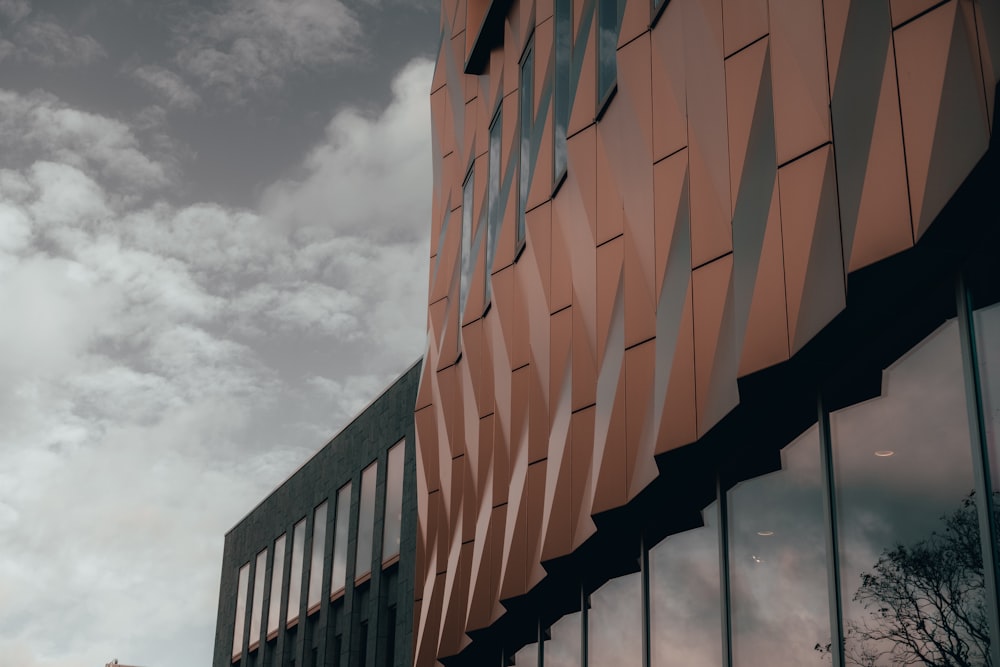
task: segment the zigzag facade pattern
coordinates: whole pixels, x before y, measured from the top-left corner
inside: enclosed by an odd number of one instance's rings
[[[440,49],[431,94],[434,146],[434,189],[427,348],[415,411],[419,516],[416,571],[415,664],[426,667],[467,647],[470,633],[493,624],[506,613],[502,602],[525,594],[548,576],[542,563],[574,551],[596,531],[593,515],[628,504],[658,475],[654,456],[699,440],[740,402],[737,379],[795,357],[847,304],[847,274],[915,246],[988,148],[1000,65],[1000,5],[970,0],[671,0],[655,16],[648,1],[628,0],[621,7],[616,53],[617,89],[604,109],[598,106],[598,2],[571,0],[565,179],[555,177],[555,0],[512,0],[500,23],[484,0],[443,0]],[[473,173],[471,256],[471,279],[461,313],[463,185]],[[488,212],[490,126],[497,109],[503,117],[495,209]],[[531,105],[521,105],[519,61],[529,43],[535,55]],[[464,73],[486,39],[495,39],[475,74]],[[528,160],[519,165],[521,123],[531,128]],[[501,220],[487,267],[490,215]],[[520,199],[526,200],[524,244],[517,242]],[[533,110],[532,118],[518,118],[522,106]]]

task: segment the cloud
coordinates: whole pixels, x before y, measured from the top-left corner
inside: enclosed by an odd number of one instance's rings
[[[139,141],[128,125],[120,121],[69,107],[53,96],[37,91],[26,95],[6,90],[0,90],[0,149],[4,152],[6,164],[17,164],[42,159],[64,164],[101,177],[110,186],[130,194],[166,185],[169,179],[164,165],[150,158],[142,151]]]
[[[221,11],[204,10],[196,14],[180,35],[181,48],[176,58],[182,69],[199,80],[203,86],[217,90],[232,101],[241,101],[251,94],[280,88],[284,77],[297,71],[326,66],[345,60],[358,52],[357,40],[362,28],[353,13],[340,0],[228,0]]]
[[[159,96],[168,107],[184,110],[191,110],[197,107],[201,101],[200,97],[177,73],[157,65],[142,65],[134,68],[128,73],[148,90]]]
[[[130,125],[72,108],[51,95],[0,92],[0,145],[7,167],[0,170],[0,312],[8,313],[0,336],[0,540],[6,547],[0,555],[0,653],[36,667],[84,667],[116,656],[133,664],[201,665],[212,652],[223,533],[415,359],[423,350],[428,248],[421,232],[429,223],[429,135],[423,103],[431,69],[423,60],[406,68],[393,85],[394,100],[384,113],[366,116],[354,111],[336,115],[320,145],[302,160],[299,176],[274,186],[259,210],[238,209],[210,202],[173,205],[155,199],[168,180],[162,165],[148,156]],[[334,196],[363,195],[372,207],[321,198],[322,180],[337,184]],[[399,203],[382,202],[390,190]]]
[[[28,17],[32,7],[26,2],[15,0],[4,0],[0,5],[0,15],[7,19],[13,27],[11,39],[0,42],[0,60],[11,56],[20,61],[32,63],[47,67],[64,67],[88,65],[106,57],[106,50],[90,35],[74,35],[57,23],[37,15]]]

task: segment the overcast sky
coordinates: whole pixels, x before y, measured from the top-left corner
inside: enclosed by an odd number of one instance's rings
[[[437,39],[437,5],[430,0],[0,0],[0,666],[98,667],[111,660],[156,667],[210,665],[224,533],[423,352],[431,181],[428,94]]]

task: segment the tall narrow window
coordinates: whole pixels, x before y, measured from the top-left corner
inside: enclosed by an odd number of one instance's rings
[[[553,95],[553,115],[554,123],[553,142],[553,185],[556,186],[561,183],[567,171],[567,138],[570,103],[571,17],[572,0],[555,0],[554,13],[555,69]]]
[[[599,112],[603,110],[615,88],[617,79],[616,52],[619,31],[621,11],[624,3],[619,0],[598,0],[598,34],[597,53],[598,57],[597,88],[597,100]]]
[[[286,615],[287,619],[286,626],[292,626],[298,622],[301,597],[301,589],[303,570],[305,527],[306,521],[303,517],[293,528],[293,535],[288,599]]]
[[[286,538],[283,533],[274,543],[274,552],[267,622],[267,639],[269,640],[277,636],[280,620],[280,607]]]
[[[375,501],[375,492],[377,473],[377,460],[362,471],[358,524],[358,535],[356,545],[355,579],[362,577],[371,571],[373,552],[374,515]]]
[[[249,638],[249,651],[255,650],[260,642],[262,613],[263,609],[263,596],[265,581],[267,550],[266,548],[257,554],[255,565],[254,583],[252,597],[252,608]]]
[[[387,459],[386,491],[385,514],[383,528],[383,563],[399,555],[402,512],[404,457],[405,441],[401,441],[388,450]]]
[[[609,580],[590,596],[591,607],[588,612],[588,665],[617,665],[623,667],[642,667],[642,626],[643,622],[642,595],[642,581],[639,571]]]
[[[322,597],[322,582],[325,545],[325,538],[327,518],[327,502],[324,501],[314,509],[313,534],[307,606],[307,614],[311,614],[319,609]]]
[[[459,327],[461,324],[469,290],[473,260],[472,254],[473,232],[474,184],[474,171],[471,167],[463,184],[463,202],[462,209],[460,294],[458,315]]]
[[[352,486],[349,482],[338,490],[336,504],[336,513],[334,533],[333,558],[331,580],[331,596],[344,590],[346,584],[348,535]]]
[[[232,650],[232,659],[234,662],[242,655],[242,643],[245,626],[246,608],[249,580],[249,574],[250,564],[246,563],[240,568],[238,576],[238,586]]]
[[[524,242],[526,231],[526,226],[525,222],[528,198],[533,168],[532,161],[531,139],[534,128],[533,106],[534,87],[533,83],[534,59],[534,37],[532,36],[529,40],[520,64],[520,111],[519,178],[518,190],[519,202],[517,214],[516,243],[518,247]]]
[[[543,664],[547,667],[580,667],[582,663],[582,625],[583,621],[582,612],[578,610],[561,618],[548,629],[548,640],[543,643]]]
[[[501,223],[502,213],[500,205],[502,118],[501,109],[498,109],[491,122],[489,132],[488,176],[487,205],[487,230],[484,280],[486,297],[483,303],[490,304],[490,278],[498,233]]]

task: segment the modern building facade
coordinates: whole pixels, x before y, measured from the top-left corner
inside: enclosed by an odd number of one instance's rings
[[[244,667],[409,667],[411,659],[415,525],[415,484],[413,412],[420,366],[418,361],[342,431],[226,534],[213,664],[217,667],[237,665]]]
[[[418,460],[414,664],[587,666],[746,665],[1000,665],[997,576],[1000,476],[1000,210],[996,107],[1000,62],[1000,3],[975,0],[443,0],[440,49],[431,94],[435,165],[427,344],[415,409]]]

